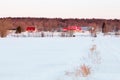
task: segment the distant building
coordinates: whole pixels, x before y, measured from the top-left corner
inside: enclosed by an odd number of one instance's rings
[[[88,27],[84,26],[86,27],[81,27],[83,31],[88,31]]]
[[[29,32],[35,32],[36,30],[37,29],[33,26],[30,26],[26,28],[26,31]]]
[[[84,32],[89,32],[90,31],[92,27],[87,26],[83,26],[82,28],[81,26],[81,30],[84,34]]]
[[[70,26],[63,28],[64,33],[65,32],[68,31],[73,31],[75,32],[79,31],[77,32],[81,31],[81,27],[75,26]]]

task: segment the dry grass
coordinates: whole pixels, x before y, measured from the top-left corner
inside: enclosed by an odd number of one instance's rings
[[[69,72],[67,71],[66,70],[65,75],[69,76],[82,77],[88,77],[86,76],[90,75],[91,71],[90,67],[84,64],[80,66],[73,72]]]
[[[81,73],[83,77],[88,77],[86,76],[90,75],[91,71],[90,72],[90,67],[85,65],[84,63],[82,66],[81,64],[80,70],[81,68]]]
[[[93,53],[96,51],[97,46],[95,44],[93,45],[92,45],[91,49],[90,47],[90,52]]]
[[[81,74],[81,70],[79,66],[75,71],[75,75],[76,77],[83,76]]]
[[[88,55],[92,61],[92,62],[96,64],[100,64],[101,62],[101,58],[100,53],[97,49],[97,45],[95,44],[93,44],[90,49],[90,54]]]

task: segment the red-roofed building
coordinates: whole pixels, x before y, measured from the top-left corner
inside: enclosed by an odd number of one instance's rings
[[[33,32],[37,29],[33,26],[30,26],[26,28],[26,31],[31,32]]]
[[[75,31],[81,31],[81,27],[75,26],[69,26],[64,28],[63,27],[63,31],[66,31],[64,32],[72,30]]]

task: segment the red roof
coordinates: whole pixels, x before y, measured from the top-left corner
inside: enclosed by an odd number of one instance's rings
[[[63,28],[63,31],[67,31],[68,29],[67,28]]]
[[[26,31],[35,31],[35,27],[30,26],[32,27],[28,27],[27,26]]]
[[[69,26],[65,28],[63,28],[63,31],[72,30],[81,30],[81,27],[75,26]]]

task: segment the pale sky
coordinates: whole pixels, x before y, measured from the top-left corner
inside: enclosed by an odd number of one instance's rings
[[[39,17],[56,18],[100,18],[113,19],[115,18],[120,19],[120,0],[0,0],[0,17]]]

